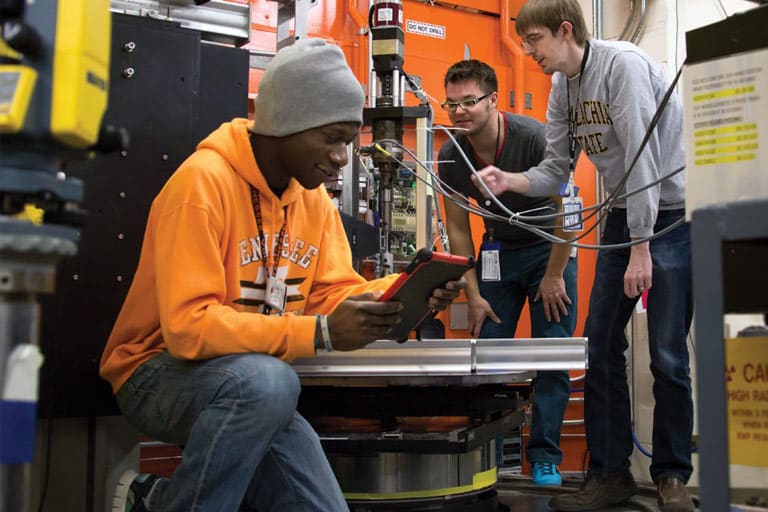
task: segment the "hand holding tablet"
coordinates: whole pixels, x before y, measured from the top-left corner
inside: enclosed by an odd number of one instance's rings
[[[405,341],[411,331],[417,327],[431,312],[429,301],[435,289],[443,287],[447,282],[459,280],[465,272],[474,267],[474,258],[437,252],[433,252],[428,249],[421,249],[398,279],[384,292],[379,301],[397,301],[402,303],[404,307],[401,313],[402,320],[386,338],[401,341]]]

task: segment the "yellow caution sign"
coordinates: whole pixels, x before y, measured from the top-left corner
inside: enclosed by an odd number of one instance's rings
[[[726,382],[730,463],[751,466],[768,467],[768,337],[740,337],[726,340],[726,357],[727,375]]]

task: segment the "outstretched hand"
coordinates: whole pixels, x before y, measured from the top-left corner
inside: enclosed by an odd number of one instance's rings
[[[486,198],[497,196],[509,191],[525,194],[530,188],[530,183],[527,177],[520,173],[516,172],[506,172],[494,166],[487,166],[470,177],[475,185]]]

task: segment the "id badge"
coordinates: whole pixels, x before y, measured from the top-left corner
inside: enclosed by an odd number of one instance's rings
[[[285,307],[287,291],[286,283],[273,276],[268,278],[267,282],[265,303],[270,307],[275,310],[282,313],[284,311]]]
[[[563,209],[563,231],[568,232],[577,232],[583,230],[583,214],[582,216],[583,201],[580,196],[571,197],[569,196],[562,199]]]
[[[500,281],[500,242],[485,242],[481,247],[482,270],[481,281]]]

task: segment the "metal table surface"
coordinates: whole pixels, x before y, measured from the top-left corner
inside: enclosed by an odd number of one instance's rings
[[[304,386],[409,385],[470,385],[523,382],[531,378],[539,370],[582,370],[587,368],[587,338],[575,338],[459,339],[410,340],[404,344],[391,341],[377,341],[360,350],[345,352],[318,352],[317,357],[295,360],[293,364]]]

